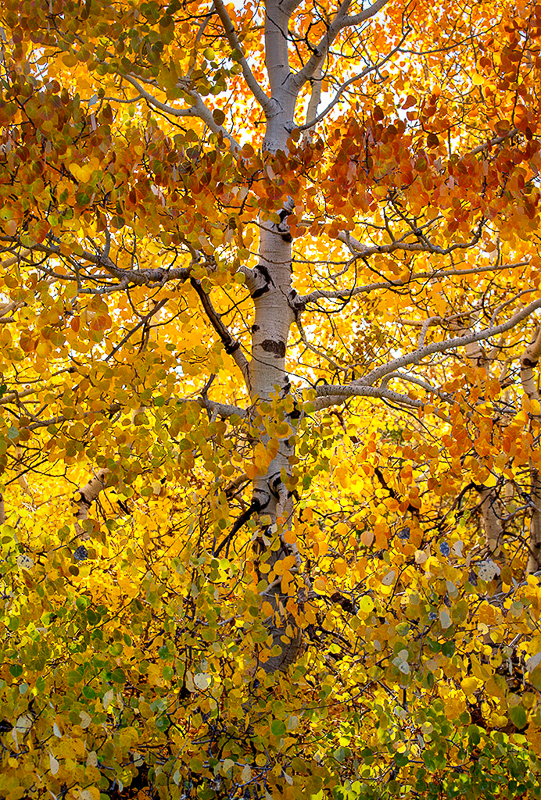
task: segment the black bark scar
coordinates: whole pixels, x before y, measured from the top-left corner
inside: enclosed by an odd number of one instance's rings
[[[284,357],[286,353],[286,347],[284,342],[267,339],[261,343],[261,347],[267,352],[271,352],[280,357]]]
[[[252,299],[256,299],[258,298],[270,290],[270,286],[275,284],[274,283],[267,267],[263,265],[257,265],[254,270],[260,273],[263,277],[265,281],[265,285],[254,291],[252,295]]]

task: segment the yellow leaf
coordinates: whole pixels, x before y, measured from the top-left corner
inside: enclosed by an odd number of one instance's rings
[[[461,687],[467,695],[472,695],[476,690],[479,686],[481,682],[477,679],[471,676],[468,676],[461,680]]]
[[[530,723],[526,731],[526,736],[531,749],[535,752],[538,757],[541,756],[541,731]]]
[[[345,574],[347,571],[348,567],[346,561],[342,559],[337,559],[334,563],[334,568],[337,574],[341,576]]]
[[[358,605],[360,611],[365,615],[369,614],[375,609],[375,605],[372,599],[369,595],[364,595],[359,601]]]
[[[266,619],[274,614],[274,610],[271,604],[267,601],[263,602],[261,609],[262,613],[262,614]]]

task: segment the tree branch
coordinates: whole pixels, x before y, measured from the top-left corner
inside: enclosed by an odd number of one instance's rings
[[[222,0],[214,0],[214,6],[219,16],[232,49],[241,53],[241,58],[237,60],[241,67],[247,85],[255,98],[267,115],[270,113],[274,105],[272,99],[268,97],[256,79],[248,64],[233,24]]]
[[[232,150],[235,155],[240,151],[240,145],[232,135],[223,126],[217,125],[210,110],[205,104],[198,93],[191,89],[183,87],[195,101],[193,107],[180,109],[171,106],[158,100],[143,87],[136,78],[126,73],[119,73],[121,77],[128,81],[136,89],[149,104],[160,110],[164,113],[176,117],[198,117],[215,133],[220,133],[229,141]]]
[[[510,130],[504,134],[500,135],[489,140],[485,143],[479,146],[468,152],[469,155],[475,155],[481,152],[486,149],[488,149],[495,145],[499,144],[518,133],[518,129],[515,127]]]
[[[112,358],[119,349],[142,327],[149,322],[149,321],[167,302],[168,298],[164,298],[158,302],[150,312],[142,317],[140,321],[131,329],[106,357],[105,362]]]
[[[361,79],[372,72],[379,69],[394,55],[398,52],[406,37],[407,33],[400,41],[381,61],[366,68],[343,83],[336,92],[333,98],[322,112],[312,118],[310,116],[310,104],[305,124],[298,126],[298,130],[304,131],[312,127],[325,118],[332,109],[339,101],[342,95],[350,85]],[[318,82],[321,87],[321,79],[316,76],[321,73],[322,67],[322,63],[315,69],[313,80]]]
[[[356,15],[348,17],[347,14],[352,0],[343,0],[325,35],[324,35],[315,49],[311,57],[302,69],[293,76],[293,84],[297,91],[303,86],[306,81],[313,77],[318,66],[322,63],[337,35],[343,28],[351,26],[358,26],[376,14],[386,5],[389,0],[375,0],[375,2],[362,12]]]
[[[431,393],[446,401],[450,401],[450,396],[440,389],[417,377],[408,373],[394,372],[385,376],[381,383],[381,388],[386,388],[390,379],[397,379],[414,384],[424,389],[427,393]]]
[[[322,85],[323,61],[317,68],[311,81],[312,88],[306,114],[306,123],[298,128],[301,131],[307,131],[316,124],[319,120],[317,113],[320,101],[321,101]],[[305,141],[309,141],[310,134],[305,134]]]
[[[436,279],[466,275],[497,270],[512,269],[528,265],[529,261],[523,261],[512,264],[505,264],[496,266],[476,267],[460,270],[456,269],[444,271],[414,273],[405,280],[392,280],[384,282],[377,282],[348,289],[338,290],[315,290],[309,294],[298,297],[298,303],[307,305],[316,302],[321,299],[338,300],[343,301],[360,294],[369,292],[384,288],[398,288],[409,285],[413,281],[417,280]],[[409,322],[405,324],[415,324]]]
[[[279,0],[279,4],[284,12],[290,17],[291,15],[301,3],[303,0]]]
[[[242,351],[240,341],[234,338],[222,321],[213,306],[209,296],[198,280],[192,278],[191,283],[198,295],[208,318],[211,324],[223,343],[224,348],[227,353],[232,356],[235,362],[241,371],[248,389],[250,389],[250,366],[248,361]]]
[[[88,519],[88,512],[92,504],[97,498],[99,494],[105,487],[105,479],[110,470],[106,468],[100,470],[95,477],[82,487],[77,490],[79,497],[76,501],[77,509],[75,516],[75,526],[76,534],[82,538],[89,539],[88,533],[83,530],[80,523]]]
[[[343,386],[335,385],[320,385],[316,387],[316,393],[318,398],[324,402],[315,401],[316,411],[329,405],[344,403],[348,398],[355,397],[372,397],[390,400],[390,401],[416,408],[422,408],[424,404],[422,401],[411,398],[406,395],[398,393],[381,386],[379,387],[352,383]]]
[[[196,254],[192,262],[187,267],[171,268],[153,268],[137,270],[130,270],[117,267],[108,255],[92,253],[84,250],[78,257],[96,266],[101,267],[111,275],[119,280],[120,284],[116,286],[102,287],[93,291],[99,294],[104,294],[108,291],[128,288],[129,284],[142,286],[154,283],[162,284],[174,280],[185,281],[190,277],[193,265],[200,264],[196,257],[201,254]],[[49,255],[61,256],[63,255],[59,246],[51,244],[47,245],[35,244],[31,250]],[[15,245],[19,245],[19,241],[12,237],[0,236],[0,241],[10,241]],[[54,273],[53,277],[66,280],[73,279],[68,276]],[[38,265],[38,269],[43,269],[42,265]],[[83,293],[88,290],[81,289]]]
[[[477,333],[464,336],[455,337],[442,342],[435,342],[392,360],[386,364],[373,370],[361,379],[359,383],[370,385],[386,375],[408,364],[417,364],[427,356],[440,352],[457,349],[487,339],[511,329],[528,317],[541,307],[541,298],[534,301],[500,325],[487,328]]]

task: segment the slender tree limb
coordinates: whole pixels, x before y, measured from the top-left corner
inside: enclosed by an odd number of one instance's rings
[[[279,4],[285,13],[290,17],[295,10],[302,4],[302,0],[279,0]]]
[[[362,12],[353,16],[347,16],[352,0],[343,0],[327,31],[314,50],[313,54],[301,70],[292,77],[293,83],[297,91],[303,86],[305,82],[314,76],[316,70],[327,55],[332,44],[341,30],[347,27],[358,26],[375,15],[386,5],[389,0],[377,0]]]
[[[491,325],[495,324],[497,318],[504,309],[515,302],[515,301],[524,295],[540,291],[537,288],[533,288],[529,289],[525,289],[508,298],[497,307],[494,311],[491,317],[490,323]]]
[[[250,379],[250,365],[242,351],[240,341],[234,338],[233,336],[221,320],[219,315],[214,308],[209,297],[198,280],[192,278],[191,283],[200,299],[209,321],[220,338],[227,354],[231,355],[243,375],[248,390],[251,384]]]
[[[197,398],[193,400],[186,399],[181,402],[197,402],[201,407],[206,408],[208,407],[211,411],[215,415],[225,419],[233,416],[237,416],[244,419],[247,415],[247,410],[230,404],[225,404],[210,400],[203,401],[203,398]]]
[[[246,409],[230,404],[221,403],[201,397],[172,398],[177,404],[192,403],[196,403],[202,408],[210,410],[213,415],[226,419],[232,416],[237,416],[242,419],[246,417],[248,413]],[[63,415],[59,415],[55,417],[36,421],[27,426],[28,430],[32,431],[52,425],[59,425],[65,422],[73,421],[76,418]],[[101,414],[110,416],[124,410],[124,406],[118,403],[113,403],[100,411],[93,410],[84,412],[82,415],[77,416],[77,419],[84,419]]]
[[[333,398],[336,404],[343,402],[345,399],[353,397],[372,397],[390,400],[390,401],[416,408],[421,408],[425,405],[422,401],[411,398],[406,395],[398,393],[381,386],[357,385],[352,383],[344,386],[334,385],[320,385],[316,387],[316,393],[317,397],[326,399]],[[320,408],[325,407],[321,403]]]
[[[406,34],[395,47],[382,59],[375,64],[369,66],[343,83],[338,89],[333,97],[324,110],[312,118],[307,112],[306,123],[297,127],[301,131],[305,131],[311,128],[324,119],[339,101],[343,94],[351,85],[365,77],[374,71],[379,69],[399,51],[406,37]],[[323,59],[320,64],[315,70],[312,80],[321,86],[321,78],[317,78],[318,74],[321,75]]]
[[[311,344],[308,340],[300,319],[300,315],[297,314],[295,321],[302,341],[306,349],[314,353],[314,354],[327,361],[336,372],[345,371],[346,368],[337,364],[332,357],[328,356],[325,352]]]
[[[167,303],[168,298],[164,298],[158,302],[150,312],[141,318],[141,319],[123,338],[106,357],[105,361],[110,360],[127,341],[142,327],[147,324],[152,317]]]
[[[358,26],[376,14],[386,5],[389,0],[377,0],[372,5],[358,14],[347,17],[342,23],[341,28]]]
[[[197,93],[187,87],[183,87],[194,98],[194,105],[188,108],[176,108],[160,101],[144,88],[135,77],[127,73],[119,73],[121,77],[128,81],[142,96],[148,103],[168,115],[175,117],[197,117],[204,121],[207,126],[215,133],[221,133],[225,139],[229,141],[232,150],[235,155],[240,151],[240,145],[232,135],[222,125],[217,125],[210,110]]]
[[[13,301],[8,303],[7,303],[0,306],[0,323],[4,319],[7,315],[17,310],[25,305],[25,303],[21,301],[17,302]],[[2,265],[5,266],[5,263]]]
[[[315,290],[308,294],[299,296],[298,301],[306,305],[316,302],[321,299],[336,300],[344,300],[357,295],[383,289],[389,289],[398,288],[409,285],[412,281],[420,280],[441,279],[439,278],[467,275],[498,270],[513,269],[528,265],[529,261],[521,261],[511,264],[504,264],[496,266],[476,267],[461,270],[457,269],[427,272],[413,273],[405,280],[396,280],[382,281],[342,290]],[[404,324],[423,324],[422,322],[418,323],[405,321]]]
[[[408,373],[394,372],[385,376],[381,383],[381,388],[386,388],[390,379],[398,379],[418,386],[422,388],[427,392],[435,395],[446,401],[450,401],[450,396],[439,388],[435,387],[426,381],[423,380],[414,375]]]
[[[84,251],[77,257],[102,268],[111,275],[120,281],[119,285],[106,288],[115,290],[126,289],[131,284],[141,286],[156,283],[163,285],[173,280],[185,281],[190,277],[192,269],[196,264],[200,265],[200,260],[194,260],[186,267],[164,269],[166,268],[152,268],[137,270],[124,269],[116,266],[109,256]],[[47,245],[37,244],[32,249],[36,252],[43,253],[50,256],[63,256],[59,246],[52,244]],[[16,246],[20,243],[13,237],[0,236],[0,241],[12,241]],[[66,280],[72,278],[64,275],[54,274],[55,278]],[[94,291],[100,294],[107,293],[101,288]],[[42,269],[41,264],[38,268]]]
[[[238,518],[233,525],[231,530],[227,535],[220,543],[213,553],[214,557],[218,557],[221,552],[232,540],[235,535],[246,522],[255,514],[261,510],[261,503],[258,498],[254,498],[249,506]]]
[[[509,131],[499,136],[493,138],[489,140],[485,143],[475,148],[468,153],[472,155],[475,155],[483,151],[501,143],[510,138],[518,133],[518,129],[515,127]]]
[[[423,406],[423,402],[386,389],[384,385],[378,386],[372,385],[378,380],[397,372],[400,368],[410,364],[417,364],[427,356],[437,353],[468,346],[504,332],[514,327],[541,307],[541,299],[538,299],[511,317],[507,322],[483,330],[478,333],[455,337],[442,342],[435,342],[392,360],[386,364],[373,370],[359,380],[343,386],[325,385],[316,387],[316,410],[344,402],[344,398],[359,396],[369,396],[382,398],[401,404],[419,408]],[[434,387],[429,387],[427,391],[433,391],[438,394]],[[404,375],[399,373],[401,377],[407,380]]]
[[[439,322],[439,318],[430,318],[425,320],[422,324],[421,331],[419,335],[417,345],[417,349],[421,348],[424,344],[428,330],[431,325],[437,324],[437,319]]]
[[[0,266],[6,269],[14,265],[19,263],[21,259],[23,259],[31,253],[31,250],[27,248],[22,248],[20,253],[4,261],[4,260],[0,262]]]
[[[256,79],[248,64],[241,44],[239,40],[234,26],[229,16],[223,0],[214,0],[214,6],[219,16],[225,31],[228,40],[232,48],[242,55],[238,61],[242,70],[244,78],[249,89],[266,114],[270,114],[275,106],[272,98],[268,97]]]
[[[318,122],[318,110],[321,99],[322,87],[323,61],[315,70],[311,83],[312,88],[306,112],[306,121],[303,126],[299,126],[299,130],[305,131],[304,142],[310,142],[310,134],[306,133]]]
[[[207,27],[213,15],[214,8],[211,5],[211,10],[203,19],[199,27],[193,43],[192,54],[190,61],[190,64],[186,73],[186,77],[189,79],[193,73],[197,58],[197,52],[198,46]]]
[[[0,406],[14,402],[19,402],[20,399],[36,394],[41,393],[45,390],[52,387],[48,385],[40,385],[36,387],[29,387],[26,389],[12,391],[0,397]]]
[[[370,385],[390,373],[408,364],[416,364],[429,355],[466,346],[473,343],[485,340],[511,329],[528,317],[541,307],[541,298],[534,301],[514,315],[504,323],[484,329],[477,333],[456,337],[440,342],[434,342],[417,350],[399,357],[373,370],[358,382]]]

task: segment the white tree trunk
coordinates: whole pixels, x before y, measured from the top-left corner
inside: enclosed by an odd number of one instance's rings
[[[289,301],[292,297],[292,250],[291,237],[285,219],[279,223],[261,219],[259,257],[252,294],[255,310],[252,340],[252,357],[250,367],[250,392],[257,411],[257,403],[267,401],[278,392],[284,398],[290,391],[290,383],[286,368],[286,356],[289,331],[295,315]],[[288,139],[292,130],[296,98],[296,92],[288,86],[291,78],[288,63],[287,42],[288,16],[276,1],[267,3],[266,28],[266,62],[271,89],[272,105],[267,117],[267,123],[263,145],[264,152],[274,156],[279,151],[286,152]],[[269,518],[272,528],[277,521],[281,530],[287,528],[292,512],[292,499],[282,482],[281,474],[291,474],[290,457],[294,452],[287,439],[282,439],[278,452],[265,473],[257,476],[254,481],[254,500],[261,508],[260,514]],[[301,644],[300,630],[296,629],[287,637],[286,630],[292,622],[281,601],[279,580],[276,586],[271,583],[263,595],[273,608],[276,616],[267,623],[273,646],[278,645],[281,654],[269,657],[262,665],[268,673],[285,668],[295,659]],[[255,546],[270,567],[293,552],[293,548],[285,543],[282,536],[279,549],[270,551],[264,541],[277,534],[263,528]],[[284,195],[281,213],[282,218],[293,208],[292,199]],[[266,446],[268,438],[261,430],[258,440]]]

